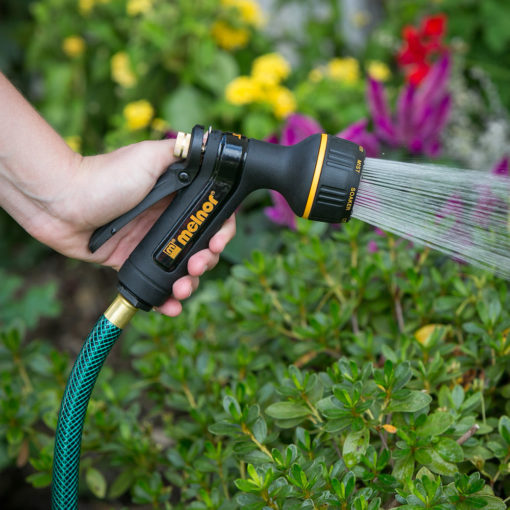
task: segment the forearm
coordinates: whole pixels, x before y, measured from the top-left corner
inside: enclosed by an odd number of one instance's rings
[[[0,205],[22,226],[32,235],[36,235],[41,216],[53,215],[59,203],[64,197],[66,188],[73,172],[79,167],[81,156],[73,152],[62,139],[9,82],[0,72]]]

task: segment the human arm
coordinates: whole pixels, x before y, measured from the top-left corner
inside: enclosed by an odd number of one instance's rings
[[[147,141],[127,146],[107,154],[84,157],[72,151],[63,140],[17,91],[0,72],[0,204],[30,235],[68,257],[95,262],[118,269],[168,204],[171,198],[163,200],[140,215],[92,255],[88,250],[88,240],[95,229],[132,208],[146,196],[158,178],[173,161],[173,140]],[[163,313],[173,316],[181,312],[180,300],[187,298],[198,284],[198,276],[216,264],[220,253],[235,233],[235,222],[232,217],[211,240],[208,249],[195,254],[188,262],[188,275],[174,282],[172,298],[159,308]]]

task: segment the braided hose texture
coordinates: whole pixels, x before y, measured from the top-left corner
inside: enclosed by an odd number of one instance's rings
[[[103,315],[97,322],[91,331],[82,348],[74,365],[65,390],[59,415],[56,434],[53,465],[52,500],[52,510],[73,510],[77,509],[81,441],[83,425],[89,400],[98,375],[107,356],[122,330],[113,324]]]

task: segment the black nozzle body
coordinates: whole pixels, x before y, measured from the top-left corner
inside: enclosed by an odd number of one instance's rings
[[[249,140],[244,171],[245,177],[255,188],[267,188],[275,190],[283,195],[296,215],[312,220],[334,223],[346,222],[350,219],[359,184],[365,156],[364,148],[357,144],[334,136],[316,134],[295,145],[286,147],[255,140]]]

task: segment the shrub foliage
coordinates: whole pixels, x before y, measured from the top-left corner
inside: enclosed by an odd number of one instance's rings
[[[233,267],[231,276],[222,281],[209,281],[176,320],[153,313],[140,315],[118,347],[133,364],[128,370],[104,368],[89,407],[83,443],[82,486],[96,497],[150,505],[154,508],[224,509],[373,509],[398,507],[409,509],[504,509],[509,492],[510,429],[509,380],[510,326],[508,285],[503,281],[390,236],[380,236],[356,221],[330,234],[321,225],[300,221],[297,232],[284,233],[281,255],[255,252],[248,262]],[[24,346],[16,329],[3,333],[0,354],[4,376],[0,381],[2,460],[30,461],[37,471],[29,478],[34,485],[49,484],[53,432],[68,361],[41,343]]]

